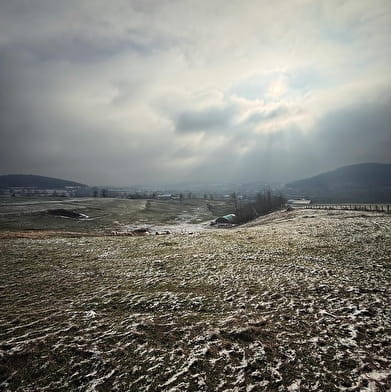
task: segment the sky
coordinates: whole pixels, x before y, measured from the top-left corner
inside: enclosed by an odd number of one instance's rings
[[[73,180],[92,185],[119,185],[206,182],[285,182],[317,174],[345,165],[366,162],[391,162],[391,2],[387,0],[129,0],[66,0],[0,0],[0,174],[36,174]]]

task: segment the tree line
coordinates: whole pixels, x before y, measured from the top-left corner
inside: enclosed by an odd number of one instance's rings
[[[236,218],[236,222],[240,224],[248,222],[258,217],[269,213],[277,210],[284,206],[286,201],[284,197],[280,194],[277,195],[273,194],[271,190],[266,191],[257,193],[255,201],[247,202],[245,204],[241,204],[238,200],[235,193],[231,196],[234,204]]]

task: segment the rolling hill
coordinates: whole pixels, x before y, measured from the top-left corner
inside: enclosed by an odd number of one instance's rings
[[[319,202],[366,202],[368,203],[391,202],[391,164],[371,163],[364,163],[347,166],[309,178],[300,180],[287,184],[284,190],[287,197],[306,197]]]
[[[41,176],[35,175],[0,175],[0,188],[19,187],[34,187],[41,188],[58,189],[62,189],[68,186],[81,187],[87,187],[87,185],[72,181],[55,178]]]

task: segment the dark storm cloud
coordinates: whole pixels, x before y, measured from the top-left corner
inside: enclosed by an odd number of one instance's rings
[[[273,107],[260,110],[254,112],[243,119],[234,119],[241,111],[239,103],[231,103],[218,107],[208,107],[197,110],[185,110],[178,113],[174,113],[172,117],[175,124],[175,128],[178,133],[195,133],[199,132],[222,133],[228,135],[237,130],[241,130],[246,126],[250,126],[254,127],[267,121],[279,119],[300,113],[301,109],[296,107],[290,107],[284,104],[273,105]]]
[[[93,3],[82,1],[55,2],[44,0],[37,0],[33,6],[19,1],[1,3],[2,16],[0,20],[2,27],[0,31],[3,35],[3,40],[0,44],[1,50],[14,50],[25,53],[33,57],[38,61],[62,61],[91,63],[105,60],[111,57],[125,53],[135,53],[141,55],[148,55],[157,51],[163,51],[170,47],[174,44],[169,34],[157,33],[151,29],[145,29],[144,25],[139,22],[140,16],[152,11],[155,7],[151,4],[146,4],[142,7],[138,6],[136,2],[120,2],[109,4],[102,2]]]
[[[313,141],[320,155],[325,157],[332,162],[335,162],[336,166],[343,164],[372,161],[387,162],[391,162],[391,94],[387,91],[371,99],[327,114],[319,121],[317,136]],[[315,143],[319,141],[317,145]]]
[[[202,110],[192,111],[190,110],[179,113],[175,122],[176,131],[185,133],[190,132],[215,131],[224,131],[228,126],[232,124],[235,112],[235,108],[232,106],[228,106],[224,107],[210,107]]]
[[[73,36],[70,34],[69,36],[50,39],[43,43],[41,41],[37,46],[20,44],[17,47],[13,46],[5,49],[20,51],[35,57],[36,61],[44,62],[47,61],[65,61],[79,63],[92,63],[98,61],[104,60],[109,57],[117,55],[124,52],[131,53],[135,53],[141,55],[147,55],[154,51],[162,50],[158,43],[145,40],[136,36],[117,41],[97,42],[85,39],[77,35]]]
[[[250,128],[243,128],[227,144],[219,148],[207,164],[203,164],[194,171],[193,175],[197,177],[206,171],[213,171],[215,176],[222,177],[229,171],[231,180],[237,178],[257,179],[287,181],[301,178],[352,163],[367,162],[391,162],[391,101],[389,93],[383,93],[370,103],[365,102],[332,111],[323,116],[310,133],[304,132],[297,127],[291,126],[272,133],[261,133],[254,136]],[[232,151],[231,145],[239,146],[245,143],[250,138],[253,143],[239,159],[235,160],[235,155],[227,154],[227,151]]]
[[[24,53],[13,51],[2,51],[5,55],[0,58],[0,131],[1,138],[0,149],[0,167],[3,173],[21,173],[42,174],[66,178],[90,184],[114,184],[129,183],[139,175],[141,163],[145,181],[154,180],[157,172],[156,163],[167,158],[162,152],[159,140],[152,141],[145,137],[136,134],[132,139],[130,132],[120,129],[97,110],[83,117],[83,108],[78,108],[78,103],[63,98],[69,72],[67,67],[45,69],[32,58]],[[145,155],[159,157],[153,160],[146,160]],[[72,82],[68,89],[72,92],[74,87]],[[164,179],[164,173],[160,173],[160,177]]]

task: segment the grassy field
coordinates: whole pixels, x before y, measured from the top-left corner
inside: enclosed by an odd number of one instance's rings
[[[232,212],[232,206],[227,202],[192,199],[166,201],[152,200],[138,200],[102,198],[57,199],[49,200],[41,198],[36,199],[4,198],[0,200],[0,231],[43,230],[82,232],[93,234],[106,232],[112,230],[122,230],[124,226],[141,227],[164,225],[195,224],[214,219],[221,214]],[[87,215],[89,219],[74,219],[57,216],[51,216],[46,212],[51,209],[65,209],[82,213]]]
[[[69,238],[59,233],[53,237],[36,239],[18,238],[2,240],[0,248],[0,390],[7,391],[346,391],[389,391],[391,387],[391,254],[391,219],[387,215],[349,211],[296,211],[278,212],[242,228],[160,236],[133,237],[83,236]],[[170,211],[162,215],[167,221],[176,222]],[[138,220],[149,219],[147,214],[135,212]]]

